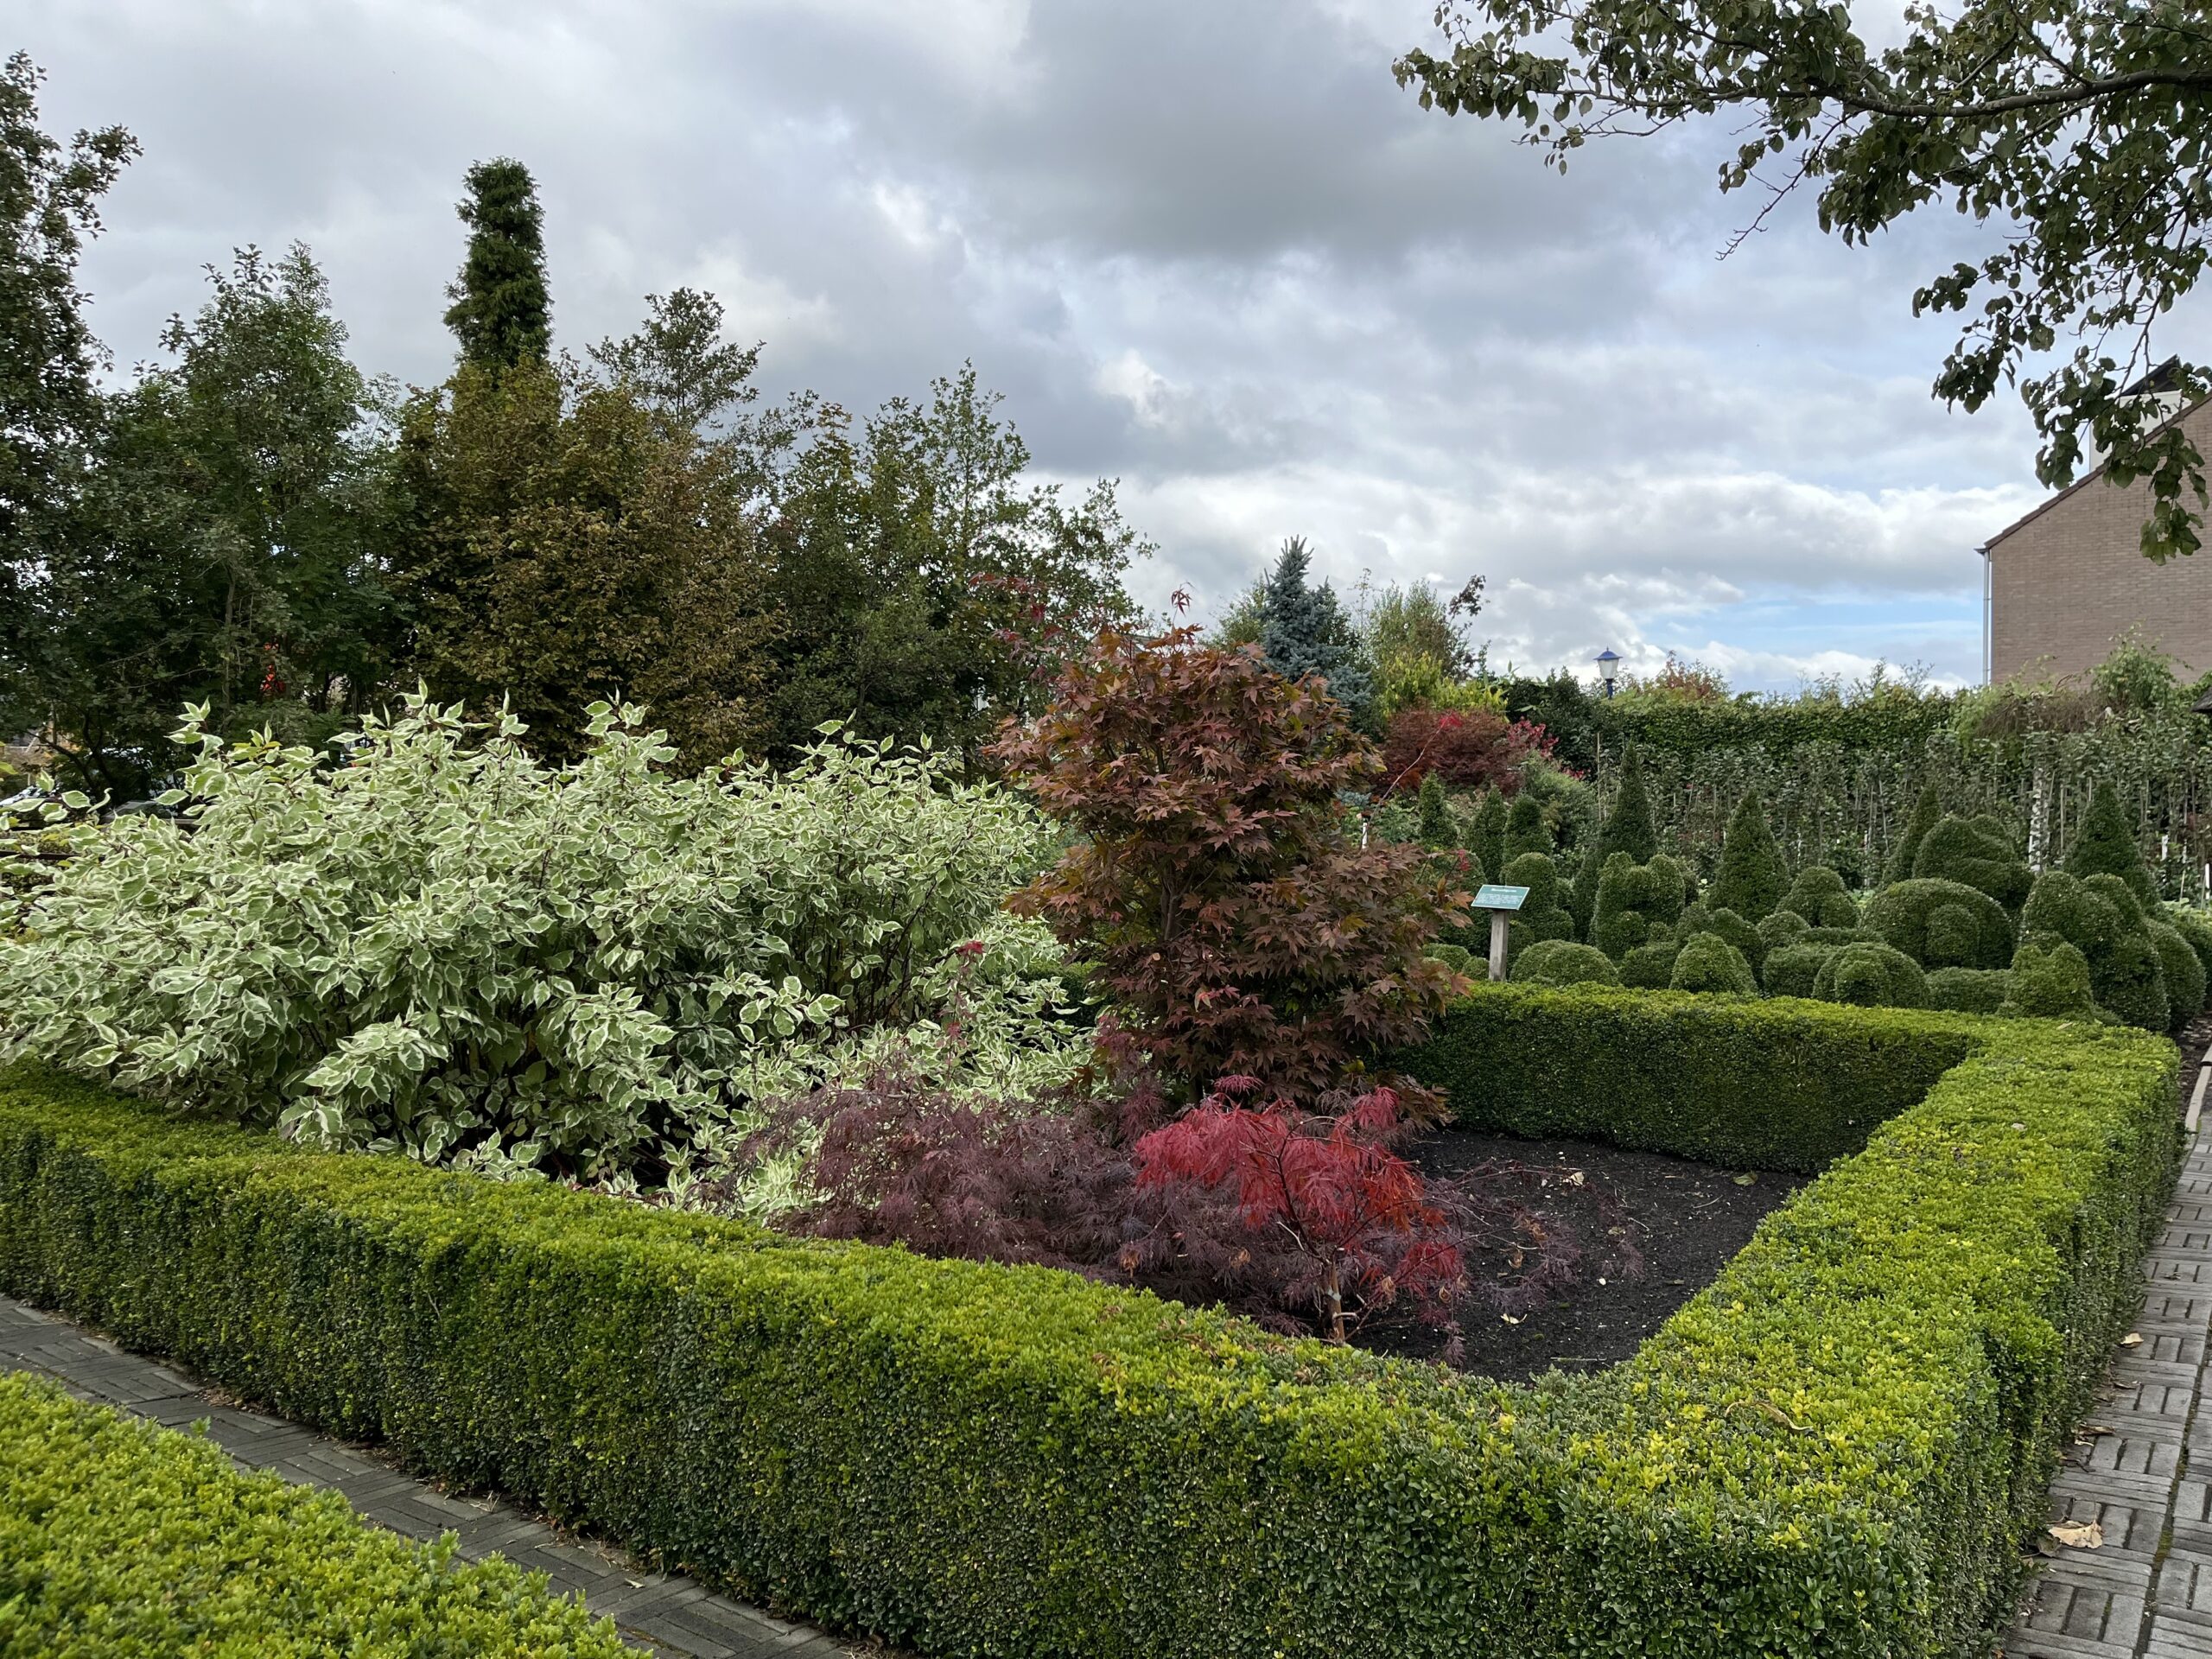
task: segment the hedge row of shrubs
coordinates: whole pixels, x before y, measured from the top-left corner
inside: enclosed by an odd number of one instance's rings
[[[213,1443],[71,1399],[54,1386],[21,1374],[0,1376],[0,1653],[55,1659],[117,1659],[118,1656],[347,1655],[352,1659],[427,1659],[438,1655],[541,1659],[626,1659],[635,1653],[576,1602],[549,1594],[544,1578],[496,1559],[470,1567],[453,1560],[450,1540],[427,1546],[362,1523],[340,1497],[235,1471]]]
[[[1872,1138],[1770,1217],[1750,1249],[1629,1362],[1605,1373],[1516,1388],[1302,1340],[1066,1275],[777,1238],[741,1224],[371,1157],[308,1154],[244,1130],[168,1123],[131,1103],[42,1075],[0,1078],[0,1283],[92,1320],[300,1419],[391,1443],[419,1465],[507,1491],[739,1591],[935,1653],[1278,1656],[1675,1655],[1849,1659],[1979,1654],[2004,1611],[2050,1467],[2136,1294],[2135,1265],[2162,1209],[2176,1148],[2172,1048],[2123,1031],[1878,1011],[1499,986],[1457,1008],[1425,1069],[1477,1120],[1599,1128],[1636,1143],[1806,1166]]]

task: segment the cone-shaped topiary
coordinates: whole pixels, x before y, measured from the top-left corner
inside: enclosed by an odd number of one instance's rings
[[[1541,804],[1531,794],[1524,791],[1513,804],[1504,832],[1503,857],[1507,862],[1527,854],[1549,855],[1552,849],[1550,831],[1545,822]]]
[[[1925,976],[1929,1007],[1940,1009],[1986,1015],[1997,1014],[2010,995],[2012,977],[2009,969],[1982,969],[1954,967],[1940,969]]]
[[[1460,841],[1459,830],[1440,777],[1433,771],[1423,777],[1418,793],[1418,834],[1426,845],[1440,849],[1456,848]]]
[[[1843,947],[1801,942],[1785,944],[1771,950],[1766,958],[1762,971],[1763,985],[1769,996],[1812,997],[1818,975],[1826,963]]]
[[[1590,982],[1618,986],[1621,975],[1612,961],[1594,947],[1561,938],[1536,941],[1522,952],[1511,969],[1510,978],[1516,982],[1560,985]]]
[[[1851,927],[1857,925],[1859,910],[1846,887],[1840,874],[1830,867],[1815,865],[1802,869],[1782,900],[1777,913],[1793,913],[1811,926]]]
[[[1707,898],[1711,907],[1729,909],[1754,923],[1776,910],[1788,888],[1780,854],[1770,829],[1763,804],[1756,793],[1748,791],[1740,799],[1726,826],[1718,872]]]
[[[1655,855],[1646,863],[1637,864],[1625,853],[1616,853],[1609,858],[1601,876],[1589,941],[1618,962],[1637,946],[1669,935],[1683,909],[1683,877],[1681,867],[1665,855]]]
[[[2168,995],[2170,1028],[2177,1030],[2204,1009],[2207,980],[2201,963],[2186,938],[2178,931],[2161,920],[2152,919],[2146,923],[2147,931],[2160,959],[2162,974]]]
[[[2004,822],[1993,817],[1965,817],[1947,814],[1923,838],[1913,865],[1912,877],[1953,880],[1980,890],[2015,915],[2024,902],[2034,877]]]
[[[1628,951],[1620,962],[1621,983],[1625,987],[1637,988],[1663,989],[1670,986],[1675,962],[1683,947],[1670,938],[1656,940]]]
[[[2135,826],[2111,782],[2103,780],[2095,786],[2088,810],[2079,826],[2063,863],[2066,873],[2084,880],[2102,874],[2120,878],[2145,906],[2157,903],[2156,887],[2136,839]]]
[[[1488,791],[1476,816],[1465,844],[1481,859],[1485,870],[1501,870],[1508,861],[1503,849],[1503,836],[1508,819],[1508,809],[1503,795],[1494,789]]]
[[[1574,885],[1572,908],[1579,928],[1587,931],[1594,917],[1597,894],[1606,861],[1615,853],[1624,853],[1637,865],[1647,863],[1657,851],[1656,834],[1638,753],[1631,745],[1624,754],[1618,786],[1594,849],[1585,856]]]
[[[1942,804],[1934,783],[1925,785],[1885,869],[1886,880],[1898,880],[1910,878],[1921,843],[1942,816]]]
[[[1541,940],[1573,939],[1577,931],[1564,902],[1566,895],[1554,861],[1543,854],[1524,854],[1510,861],[1498,879],[1505,885],[1528,887],[1529,892],[1521,911],[1513,914],[1508,948],[1512,955]]]
[[[1987,893],[1961,882],[1917,877],[1885,887],[1869,901],[1862,923],[1866,929],[1928,968],[1997,969],[2008,965],[2016,944],[2013,924],[2002,906]]]
[[[1858,1005],[1917,1007],[1928,1006],[1926,979],[1918,963],[1895,948],[1880,943],[1858,943],[1841,947],[1821,969],[1815,981],[1814,994],[1819,1000]]]
[[[2126,1023],[2152,1031],[2166,1030],[2170,1011],[2162,963],[2147,929],[2140,901],[2120,877],[2101,874],[2083,880],[2065,871],[2048,871],[2037,879],[2022,917],[2021,938],[2046,945],[2062,941],[2075,947],[2088,963],[2094,1002]]]
[[[1997,1011],[2006,1017],[2044,1017],[2088,1020],[2097,1016],[2088,963],[2081,950],[2069,943],[2033,938],[2021,945],[2013,960],[2008,997]]]
[[[1687,939],[1675,960],[1669,987],[1678,991],[1756,995],[1758,988],[1753,969],[1743,953],[1714,931],[1702,931]]]
[[[1756,931],[1769,950],[1777,950],[1790,944],[1802,942],[1810,926],[1803,916],[1791,910],[1782,908],[1757,924]]]

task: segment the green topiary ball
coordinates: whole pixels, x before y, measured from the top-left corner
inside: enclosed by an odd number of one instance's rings
[[[1936,969],[1925,976],[1929,1006],[1936,1008],[1978,1014],[1996,1014],[2010,995],[2012,977],[2009,969],[1982,969],[1951,967]]]
[[[1903,952],[1884,943],[1859,943],[1842,946],[1819,970],[1813,993],[1819,1000],[1863,1006],[1920,1007],[1927,1006],[1928,995],[1925,978],[1918,963]]]
[[[1756,931],[1770,950],[1803,941],[1809,930],[1809,925],[1804,917],[1791,909],[1779,909],[1758,923]]]
[[[1827,866],[1810,866],[1799,872],[1777,913],[1795,914],[1808,925],[1851,928],[1859,923],[1859,908],[1837,871]]]
[[[2032,938],[2023,943],[2013,959],[2010,992],[1997,1012],[2007,1017],[2050,1017],[2088,1020],[2097,1016],[2088,963],[2082,952],[2070,943]]]
[[[1557,985],[1584,983],[1620,984],[1622,976],[1611,960],[1596,948],[1560,938],[1535,942],[1523,950],[1513,965],[1510,976],[1514,982]]]
[[[1424,955],[1427,958],[1443,963],[1455,971],[1481,978],[1486,972],[1486,964],[1478,963],[1465,948],[1453,944],[1432,944],[1425,949]]]
[[[2202,911],[2177,904],[2164,906],[2161,919],[2176,929],[2192,947],[2208,978],[2208,984],[2212,984],[2212,918]]]
[[[1679,991],[1756,995],[1759,988],[1751,965],[1742,952],[1715,931],[1697,932],[1683,944],[1675,958],[1669,982],[1670,988]]]
[[[1768,996],[1812,998],[1818,973],[1842,946],[1801,942],[1785,944],[1771,950],[1766,958],[1762,971],[1762,982]]]
[[[2001,968],[2008,964],[2016,944],[2012,919],[1998,899],[1972,886],[1950,880],[1916,878],[1893,884],[1876,894],[1867,906],[1863,922],[1866,930],[1926,967]]]
[[[1699,933],[1715,934],[1745,957],[1756,976],[1770,947],[1758,929],[1732,911],[1726,908],[1709,909],[1702,904],[1687,907],[1674,931],[1675,938],[1686,944]]]
[[[1666,989],[1671,983],[1675,960],[1683,947],[1669,938],[1639,946],[1626,952],[1618,965],[1622,985],[1636,988]]]

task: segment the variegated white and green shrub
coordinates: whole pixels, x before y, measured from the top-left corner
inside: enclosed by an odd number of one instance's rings
[[[394,721],[368,722],[346,766],[265,738],[227,744],[189,714],[181,739],[197,745],[176,819],[119,820],[35,899],[20,936],[0,940],[0,1059],[33,1055],[73,1073],[334,1147],[400,1147],[426,1160],[622,1180],[638,1165],[683,1166],[744,1126],[749,1102],[867,1069],[892,1048],[948,1089],[1031,1094],[1065,1080],[1089,1059],[1088,1034],[1059,1017],[1058,951],[1042,927],[1005,914],[1000,900],[1051,856],[1055,832],[1024,802],[992,786],[959,784],[943,756],[841,741],[833,730],[789,772],[741,762],[689,779],[662,771],[671,753],[634,709],[593,705],[588,758],[562,769],[533,760],[513,719],[480,725],[416,696]]]

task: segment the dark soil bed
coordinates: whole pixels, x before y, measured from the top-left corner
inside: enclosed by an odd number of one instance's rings
[[[1588,1266],[1573,1287],[1515,1319],[1493,1313],[1468,1312],[1462,1319],[1460,1369],[1503,1380],[1525,1381],[1548,1370],[1587,1371],[1626,1357],[1745,1245],[1760,1218],[1806,1182],[1806,1176],[1720,1168],[1663,1154],[1626,1151],[1600,1142],[1529,1140],[1447,1128],[1423,1138],[1412,1154],[1429,1176],[1459,1174],[1488,1163],[1517,1162],[1535,1173],[1525,1200],[1573,1232],[1593,1257],[1614,1248],[1608,1230],[1623,1226],[1643,1260],[1642,1270],[1624,1277],[1599,1262]],[[1450,1333],[1421,1328],[1409,1320],[1390,1320],[1362,1334],[1361,1346],[1424,1358],[1441,1355]]]

